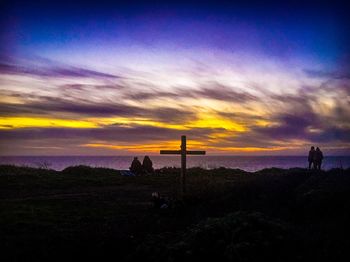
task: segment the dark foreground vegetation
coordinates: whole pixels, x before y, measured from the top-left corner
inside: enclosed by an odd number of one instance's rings
[[[225,169],[206,170],[195,168],[188,170],[188,193],[182,201],[177,198],[179,169],[167,168],[156,170],[156,174],[151,176],[123,177],[117,170],[85,167],[71,167],[59,172],[51,170],[9,166],[0,166],[0,249],[2,261],[65,261],[94,260],[99,261],[110,258],[114,261],[194,261],[198,260],[233,261],[336,261],[350,261],[350,222],[350,169],[344,170],[336,169],[325,172],[314,172],[303,169],[284,170],[272,168],[249,174],[241,170]],[[151,195],[154,190],[169,198],[169,208],[154,209],[151,200]]]

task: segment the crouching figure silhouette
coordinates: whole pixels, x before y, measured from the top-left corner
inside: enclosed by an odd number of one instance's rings
[[[149,156],[145,156],[143,160],[142,166],[143,170],[146,174],[150,174],[154,173],[153,163],[152,162]]]
[[[139,175],[143,173],[143,168],[141,163],[136,156],[135,158],[134,156],[134,158],[129,169],[130,169],[130,171],[137,175]]]

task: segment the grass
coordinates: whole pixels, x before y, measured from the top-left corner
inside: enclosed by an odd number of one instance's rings
[[[335,169],[325,172],[314,172],[303,169],[293,169],[285,170],[273,168],[250,173],[241,170],[220,168],[212,170],[193,168],[188,170],[187,188],[188,192],[183,200],[178,199],[178,187],[180,170],[176,168],[164,168],[156,171],[154,176],[123,177],[118,170],[80,166],[68,168],[60,172],[52,170],[10,166],[0,166],[0,245],[2,257],[9,261],[60,261],[64,259],[103,259],[111,256],[120,261],[190,261],[207,258],[225,261],[254,261],[258,258],[263,259],[286,261],[315,260],[338,260],[343,256],[349,256],[350,210],[350,170]],[[171,199],[172,207],[164,210],[157,210],[152,207],[151,194],[154,190]]]

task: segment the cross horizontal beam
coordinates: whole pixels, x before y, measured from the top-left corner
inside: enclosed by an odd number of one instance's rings
[[[160,154],[182,154],[182,150],[160,150]],[[186,154],[191,155],[205,155],[206,153],[206,151],[194,151],[188,150],[190,151],[186,151]]]
[[[186,151],[186,154],[193,155],[205,155],[206,153],[206,151]]]
[[[180,150],[160,150],[160,154],[181,154],[182,151]]]

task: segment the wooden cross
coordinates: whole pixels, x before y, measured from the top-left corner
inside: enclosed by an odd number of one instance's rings
[[[207,153],[204,151],[190,151],[186,149],[186,136],[182,135],[184,136],[181,136],[181,143],[180,150],[160,150],[160,154],[176,154],[181,155],[181,192],[183,196],[186,191],[186,155],[204,155]]]

